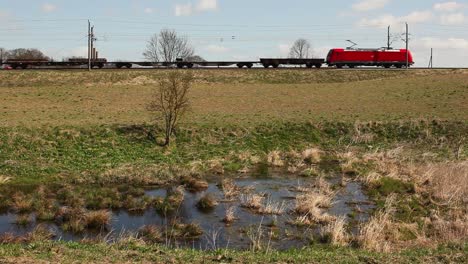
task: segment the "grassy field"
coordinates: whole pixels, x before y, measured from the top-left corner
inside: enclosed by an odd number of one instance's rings
[[[468,71],[454,71],[442,70],[432,73],[424,70],[407,72],[403,71],[247,71],[211,71],[201,70],[195,71],[196,83],[191,92],[192,110],[185,122],[198,124],[205,123],[248,125],[274,121],[318,121],[322,120],[347,121],[384,121],[426,118],[437,118],[455,120],[467,120],[468,114],[467,98],[468,82]],[[152,121],[146,110],[157,80],[164,72],[133,71],[129,72],[116,71],[94,72],[90,74],[86,72],[59,71],[29,72],[0,72],[0,126],[25,126],[32,127],[44,125],[61,126],[78,126],[124,124],[139,124]]]
[[[143,200],[140,187],[186,185],[192,181],[203,181],[205,176],[225,178],[261,173],[266,167],[281,169],[286,174],[322,179],[339,174],[343,181],[332,188],[340,188],[348,182],[359,182],[377,206],[371,219],[356,236],[349,238],[346,231],[331,220],[329,243],[315,242],[303,249],[282,252],[230,251],[206,252],[187,249],[169,249],[146,242],[141,238],[108,245],[86,241],[79,243],[52,242],[29,235],[20,238],[0,236],[0,262],[74,261],[91,262],[153,261],[159,262],[282,262],[392,263],[467,262],[468,214],[466,205],[468,192],[468,70],[420,70],[402,71],[360,70],[343,71],[289,70],[194,70],[195,83],[190,93],[191,110],[181,123],[172,145],[160,148],[148,135],[153,120],[146,109],[159,79],[165,76],[167,70],[145,71],[0,71],[0,212],[7,211],[19,215],[46,215],[51,222],[68,207],[72,207],[77,215],[96,210],[125,209],[128,193],[135,193],[134,201]],[[315,214],[318,208],[304,206],[311,226],[324,223],[314,223],[310,213]],[[144,209],[154,205],[145,202]]]

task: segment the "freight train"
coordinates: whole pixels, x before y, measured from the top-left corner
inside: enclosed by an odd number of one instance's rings
[[[251,68],[255,65],[260,65],[266,68],[277,68],[282,65],[286,66],[297,65],[304,66],[308,68],[321,68],[325,63],[329,67],[343,68],[344,67],[354,68],[360,66],[371,66],[388,68],[393,67],[400,68],[414,65],[413,57],[410,51],[405,49],[340,49],[336,49],[331,49],[325,59],[317,58],[262,58],[258,61],[208,61],[198,62],[179,59],[175,62],[133,62],[127,61],[109,62],[104,58],[98,58],[96,57],[91,59],[91,66],[101,68],[105,66],[117,68],[130,68],[134,65],[153,67],[174,67],[183,68],[204,67],[226,67]],[[88,59],[82,58],[73,58],[66,61],[58,62],[43,60],[21,60],[9,59],[2,63],[10,66],[14,69],[20,68],[25,69],[32,66],[37,67],[45,66],[52,67],[60,67],[83,66],[88,65]]]

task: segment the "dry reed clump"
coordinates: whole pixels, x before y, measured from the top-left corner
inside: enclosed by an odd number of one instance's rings
[[[258,213],[268,215],[282,215],[286,210],[286,204],[283,202],[285,201],[279,202],[272,201],[269,197],[262,206],[258,209]]]
[[[212,160],[208,161],[208,167],[210,172],[215,174],[222,175],[225,173],[223,162],[223,160],[215,159],[216,160]]]
[[[346,230],[346,221],[344,216],[341,216],[334,220],[333,222],[329,223],[321,228],[320,232],[322,239],[326,242],[331,244],[335,246],[344,246],[348,245],[349,241],[349,236]]]
[[[12,205],[15,211],[19,213],[24,213],[29,212],[33,210],[33,200],[32,198],[21,193],[15,193],[12,197]]]
[[[235,183],[232,179],[223,179],[219,186],[222,189],[224,196],[225,199],[231,201],[237,198],[240,193],[240,189]]]
[[[86,212],[84,215],[83,219],[86,227],[94,229],[105,229],[110,223],[112,213],[106,210],[100,210],[98,211],[94,211]]]
[[[209,186],[208,182],[204,180],[198,179],[191,177],[188,179],[183,180],[183,182],[185,186],[186,189],[191,192],[198,192],[206,190]]]
[[[468,202],[468,161],[462,161],[464,162],[450,163],[433,163],[413,168],[412,178],[415,180],[419,191],[428,192],[431,196],[434,202],[435,202],[439,205],[460,206],[466,205]]]
[[[163,241],[163,233],[158,226],[152,225],[147,225],[139,229],[138,233],[138,237],[142,238],[145,242],[154,243],[159,243]]]
[[[224,219],[223,217],[223,222],[227,224],[230,224],[235,221],[235,207],[230,206],[232,207],[227,208],[225,214]]]
[[[305,149],[301,154],[301,156],[304,162],[305,162],[308,164],[315,164],[320,162],[321,160],[322,151],[320,149],[316,148]]]
[[[428,235],[431,239],[446,243],[462,242],[466,242],[468,237],[468,214],[465,213],[464,216],[450,220],[445,220],[437,216],[433,217],[432,218],[429,224],[429,228]]]
[[[322,209],[331,207],[333,195],[332,194],[328,195],[316,192],[317,191],[311,191],[296,197],[294,211],[301,216],[297,220],[303,220],[301,222],[305,224],[318,223],[326,223],[333,220],[335,218],[322,211]]]
[[[393,223],[392,224],[393,204],[396,198],[394,195],[390,195],[386,200],[384,209],[378,212],[365,224],[361,225],[357,239],[357,241],[360,247],[369,250],[380,252],[389,252],[391,249],[391,245],[388,236],[389,231],[392,229]]]
[[[197,207],[202,210],[210,210],[214,208],[218,205],[218,203],[216,199],[212,194],[208,193],[201,197],[200,199],[197,203]]]
[[[264,199],[264,195],[260,194],[254,194],[242,194],[240,198],[241,205],[242,207],[254,210],[258,210],[259,209],[262,207],[262,203]]]
[[[268,165],[275,167],[283,167],[285,164],[281,156],[281,152],[276,150],[269,153],[268,153],[267,157],[267,161]]]

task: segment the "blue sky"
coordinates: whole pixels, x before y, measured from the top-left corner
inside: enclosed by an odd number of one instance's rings
[[[386,46],[386,26],[391,24],[395,48],[405,47],[399,37],[407,21],[410,25],[411,38],[410,47],[419,66],[427,65],[431,46],[435,49],[435,66],[468,66],[468,1],[418,0],[333,0],[323,1],[301,0],[169,0],[165,1],[153,0],[93,0],[72,1],[68,0],[0,0],[0,46],[8,49],[20,47],[32,47],[39,48],[55,59],[75,55],[86,55],[87,18],[96,26],[97,46],[102,56],[112,60],[143,60],[142,53],[150,36],[163,28],[173,28],[190,39],[198,54],[209,60],[255,60],[261,57],[285,57],[292,42],[299,37],[307,38],[312,44],[315,56],[324,57],[329,48],[348,46],[347,39],[351,39],[364,48]]]

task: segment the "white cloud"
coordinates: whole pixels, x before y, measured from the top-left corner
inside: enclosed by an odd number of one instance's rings
[[[195,8],[191,1],[185,4],[177,4],[175,7],[175,15],[178,16],[189,16],[196,12],[201,12],[217,10],[218,6],[218,4],[217,0],[198,0],[195,5]]]
[[[456,13],[452,14],[442,15],[440,19],[442,25],[457,25],[462,24],[464,23],[466,19],[463,13]]]
[[[431,48],[438,49],[445,49],[449,50],[452,49],[463,50],[467,50],[468,52],[468,41],[467,39],[457,38],[450,38],[446,39],[427,37],[428,38],[423,38],[419,40],[415,40],[415,45],[418,46],[429,49]]]
[[[53,12],[57,10],[57,6],[53,4],[49,3],[44,3],[41,7],[42,11],[48,13],[49,13]]]
[[[460,3],[452,1],[452,2],[437,3],[433,5],[434,10],[442,12],[451,12],[456,11],[463,7],[464,5]]]
[[[353,10],[357,11],[362,12],[373,10],[380,9],[386,6],[390,1],[391,0],[360,0],[360,1],[352,5]]]
[[[358,23],[358,25],[363,26],[371,26],[383,28],[389,26],[387,25],[393,26],[397,26],[407,22],[411,24],[414,24],[426,22],[432,19],[433,15],[430,11],[415,11],[407,15],[400,17],[396,17],[392,15],[384,15],[378,18],[372,19],[362,18]]]
[[[213,53],[225,53],[230,51],[230,49],[226,47],[218,45],[209,45],[204,49],[207,51]]]
[[[144,13],[149,14],[150,14],[154,13],[154,9],[152,8],[147,7],[147,8],[144,9]]]
[[[217,0],[199,0],[197,4],[197,5],[196,9],[200,11],[217,10]]]
[[[192,14],[193,12],[193,10],[192,3],[189,3],[185,4],[177,4],[175,7],[175,15],[178,16],[188,16]]]

